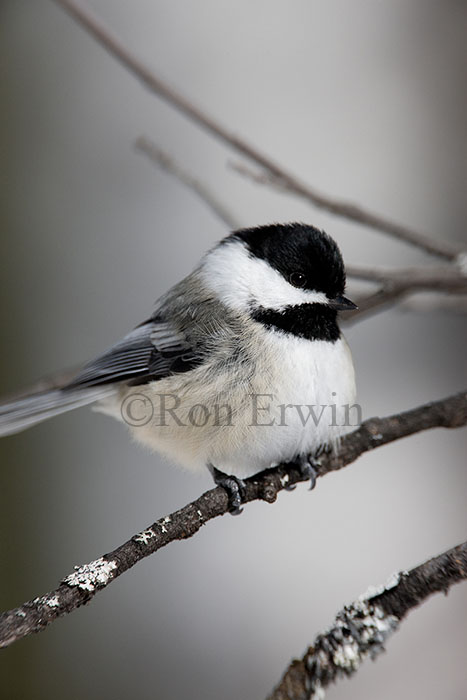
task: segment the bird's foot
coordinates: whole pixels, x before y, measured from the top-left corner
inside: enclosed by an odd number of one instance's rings
[[[313,459],[314,459],[319,462],[319,458],[324,455],[328,455],[332,453],[332,451],[333,451],[331,446],[327,444],[322,444],[321,446],[317,448],[313,454]]]
[[[303,479],[303,480],[310,480],[310,490],[314,489],[318,474],[318,470],[321,465],[317,454],[322,454],[322,451],[313,455],[302,455],[298,457],[292,462],[290,462],[290,467],[298,468]],[[295,489],[297,485],[292,485],[288,486],[285,486],[285,490],[291,491]]]
[[[208,468],[213,478],[216,485],[225,489],[227,493],[229,501],[229,512],[233,515],[239,515],[243,510],[241,506],[245,496],[245,482],[241,479],[235,476],[226,474],[212,465],[208,464]]]

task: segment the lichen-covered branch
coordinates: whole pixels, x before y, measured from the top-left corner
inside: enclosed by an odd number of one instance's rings
[[[82,3],[75,0],[55,0],[77,21],[112,55],[126,68],[138,78],[152,92],[167,102],[174,108],[215,137],[260,166],[265,173],[267,179],[318,207],[340,216],[377,230],[422,249],[431,254],[454,262],[463,254],[460,247],[445,241],[437,240],[389,220],[352,203],[333,198],[318,191],[299,179],[257,148],[232,132],[181,94],[172,88],[138,58]]]
[[[160,519],[111,552],[85,565],[78,567],[62,581],[55,590],[0,615],[0,646],[4,647],[23,637],[44,628],[57,618],[90,601],[96,593],[144,558],[154,553],[171,542],[191,537],[207,522],[228,512],[228,496],[224,489],[217,487],[205,493],[192,503],[166,517]],[[343,438],[338,453],[326,453],[321,456],[318,476],[340,469],[353,462],[363,453],[415,433],[437,427],[456,428],[467,424],[467,391],[393,416],[368,419],[355,431]],[[279,492],[303,480],[300,470],[284,465],[264,471],[246,480],[245,501],[263,500],[271,503],[275,501]]]
[[[388,639],[398,628],[400,621],[412,610],[436,592],[446,592],[453,584],[467,579],[467,541],[409,571],[404,571],[392,577],[385,586],[370,590],[338,613],[332,626],[317,637],[301,659],[292,661],[278,685],[267,700],[323,700],[325,688],[332,683],[354,674],[367,658],[375,659],[384,649],[384,645]]]

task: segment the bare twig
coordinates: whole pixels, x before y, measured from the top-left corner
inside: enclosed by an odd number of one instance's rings
[[[350,265],[345,268],[348,276],[363,280],[382,283],[382,287],[375,293],[357,298],[359,309],[343,320],[351,322],[366,316],[415,291],[424,290],[440,290],[467,294],[467,277],[454,266],[424,267],[416,267],[401,269],[390,269]],[[135,145],[155,163],[190,189],[232,230],[240,227],[240,224],[223,203],[213,193],[204,182],[186,170],[164,151],[144,136],[137,138]]]
[[[432,291],[440,291],[458,294],[467,294],[467,277],[454,267],[417,267],[397,269],[372,268],[352,265],[346,267],[348,276],[382,284],[376,292],[355,299],[359,308],[355,311],[349,313],[344,320],[351,323],[386,306],[390,303],[397,301],[412,293],[425,290]]]
[[[459,272],[452,266],[397,268],[399,269],[346,265],[346,271],[348,276],[363,280],[408,287],[415,289],[438,290],[467,293],[467,276]]]
[[[368,316],[384,309],[390,304],[395,303],[408,294],[408,290],[397,287],[386,286],[369,295],[361,296],[357,296],[354,300],[358,307],[355,311],[348,312],[341,322],[345,325],[354,323],[355,321],[359,321]]]
[[[65,578],[56,589],[17,608],[3,613],[0,617],[0,646],[6,646],[21,638],[46,627],[54,620],[89,602],[97,592],[141,560],[173,541],[191,537],[207,522],[228,512],[228,496],[224,489],[218,487],[205,493],[195,501],[169,516],[158,520],[145,530],[139,533],[113,551],[86,565],[75,568],[74,572]],[[344,438],[337,453],[323,454],[317,476],[340,469],[353,462],[363,453],[415,433],[437,427],[456,428],[467,424],[467,391],[443,400],[431,403],[406,412],[384,418],[374,418],[366,421],[355,431]],[[266,471],[246,480],[245,501],[264,500],[272,504],[281,490],[303,480],[303,476],[298,469],[283,465]]]
[[[317,637],[301,659],[292,661],[275,690],[271,694],[267,700],[302,700],[324,698],[324,689],[334,681],[353,675],[367,658],[375,659],[384,649],[384,644],[395,631],[406,614],[436,592],[446,592],[454,584],[467,579],[467,541],[409,571],[404,571],[391,578],[387,585],[363,595],[338,613],[331,628]]]
[[[173,176],[187,187],[195,192],[201,199],[214,213],[219,218],[223,221],[229,230],[240,228],[240,224],[234,215],[229,211],[228,207],[219,200],[204,182],[190,173],[165,152],[144,136],[139,136],[135,143],[135,146],[161,168]]]
[[[357,298],[359,308],[343,321],[350,322],[361,319],[415,291],[424,290],[441,290],[467,294],[467,277],[454,266],[424,267],[416,267],[401,269],[390,269],[359,266],[346,266],[347,276],[363,280],[382,283],[382,287],[375,293]],[[240,224],[225,206],[200,179],[191,174],[155,144],[145,137],[141,136],[137,140],[135,145],[155,163],[190,189],[231,229],[239,228]]]
[[[294,194],[334,214],[383,232],[420,248],[431,254],[454,262],[461,253],[461,249],[456,245],[443,241],[438,241],[366,210],[356,205],[333,198],[320,192],[301,181],[258,149],[233,133],[208,114],[196,106],[183,95],[172,88],[139,59],[93,14],[81,3],[75,0],[55,0],[67,11],[108,51],[121,63],[145,84],[147,88],[194,122],[225,143],[263,168],[271,179]]]
[[[279,192],[295,194],[334,214],[361,224],[369,228],[373,228],[421,249],[431,254],[456,263],[460,267],[465,267],[465,252],[461,246],[433,239],[433,238],[386,219],[359,206],[342,200],[336,200],[318,192],[285,171],[279,172],[256,160],[263,170],[258,172],[242,163],[230,163],[231,168],[241,175],[260,185],[272,187]]]
[[[443,311],[453,314],[457,314],[462,315],[467,314],[467,297],[438,294],[426,294],[422,296],[406,299],[399,304],[399,308],[403,311],[420,313]]]

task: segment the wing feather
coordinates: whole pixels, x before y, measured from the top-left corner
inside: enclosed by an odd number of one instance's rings
[[[176,372],[188,371],[201,361],[201,354],[192,347],[183,333],[167,322],[156,318],[143,323],[128,334],[105,353],[87,364],[69,384],[68,388],[87,387],[125,381],[134,384],[140,384],[166,377]]]

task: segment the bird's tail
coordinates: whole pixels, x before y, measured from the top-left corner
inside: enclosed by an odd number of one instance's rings
[[[109,387],[102,386],[98,387],[50,389],[45,391],[32,393],[23,397],[0,403],[0,437],[16,433],[54,416],[94,402],[105,398],[114,393],[116,389]]]

